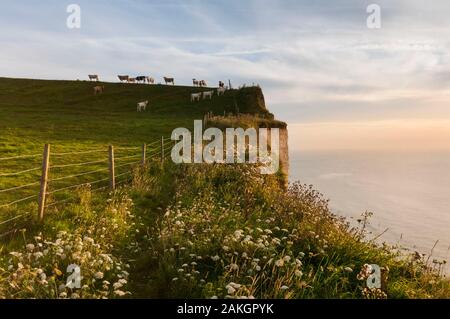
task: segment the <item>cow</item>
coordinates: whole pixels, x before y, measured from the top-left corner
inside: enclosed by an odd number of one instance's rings
[[[191,96],[191,102],[198,101],[200,101],[201,96],[202,98],[202,94],[201,92],[199,93],[192,93]]]
[[[96,86],[92,89],[94,89],[94,95],[101,94],[104,92],[105,88],[104,86]]]
[[[200,81],[195,79],[191,80],[193,81],[193,86],[200,86]]]
[[[154,84],[155,82],[154,78],[152,77],[147,76],[146,79],[147,83],[150,84]]]
[[[121,83],[122,82],[128,82],[129,78],[129,76],[127,75],[118,75],[118,77]]]
[[[90,81],[99,81],[99,76],[97,75],[88,75]]]
[[[175,82],[174,84],[174,78],[164,77],[164,80],[166,85],[170,83],[172,83],[174,86]]]
[[[211,100],[214,93],[214,91],[207,91],[203,92],[203,99],[206,99],[208,96],[210,100]]]
[[[147,100],[142,102],[137,103],[137,112],[145,111],[147,106],[148,106],[149,101]]]
[[[207,85],[206,81],[204,80],[200,80],[199,82],[199,86],[202,87],[206,87]]]
[[[136,80],[139,84],[140,82],[145,83],[146,79],[146,76],[138,76],[137,75]]]
[[[217,94],[218,96],[223,95],[224,95],[224,94],[226,90],[226,88],[224,87],[219,87],[217,90]]]
[[[136,83],[136,78],[128,78],[128,83]]]
[[[219,81],[219,88],[224,88],[225,87],[225,83],[221,81]]]

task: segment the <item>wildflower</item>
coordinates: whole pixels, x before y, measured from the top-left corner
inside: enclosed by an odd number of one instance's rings
[[[282,259],[280,259],[276,261],[275,264],[277,267],[283,267],[284,265],[284,260]]]
[[[296,271],[295,269],[295,275],[298,277],[302,277],[303,274],[302,271],[301,271],[297,269]]]
[[[103,279],[104,275],[103,273],[99,271],[100,272],[95,273],[94,276],[95,279]]]
[[[353,272],[353,269],[349,267],[345,267],[344,269],[345,271],[350,273]]]
[[[284,256],[283,260],[286,262],[289,262],[291,258],[290,256]]]
[[[221,260],[219,259],[221,258],[217,255],[210,258],[214,261],[216,261]]]
[[[234,232],[234,236],[236,239],[240,239],[242,236],[243,231],[241,230],[237,230]]]
[[[239,266],[236,264],[234,263],[230,265],[231,270],[235,271],[239,270]]]
[[[282,290],[286,290],[290,288],[289,287],[285,285],[284,285],[283,286],[282,285],[280,289]]]
[[[120,290],[116,290],[115,289],[114,294],[120,297],[124,296],[125,294],[126,296],[126,293]]]
[[[36,252],[32,255],[37,259],[38,259],[42,257],[43,257],[43,253],[41,252]]]
[[[116,290],[122,287],[124,285],[120,282],[117,282],[113,284],[114,291],[115,290]]]
[[[242,285],[232,282],[230,282],[229,285],[236,289],[239,289],[241,286]]]
[[[227,285],[226,287],[228,295],[233,295],[236,291],[237,290],[230,285]]]
[[[34,244],[27,244],[26,247],[27,250],[31,252],[35,249],[35,248]]]

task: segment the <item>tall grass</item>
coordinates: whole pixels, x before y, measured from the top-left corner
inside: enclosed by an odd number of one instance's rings
[[[377,244],[364,238],[364,228],[351,228],[347,222],[330,211],[327,200],[310,186],[297,183],[284,190],[277,176],[261,176],[257,167],[248,165],[181,165],[153,163],[144,168],[138,168],[130,185],[107,196],[92,194],[88,188],[78,189],[78,200],[71,205],[55,209],[44,226],[36,226],[14,240],[15,245],[5,246],[0,264],[0,297],[93,298],[141,297],[146,298],[450,298],[450,284],[421,257],[400,255],[393,247]],[[83,289],[74,290],[63,289],[65,267],[72,262],[80,264],[83,277]],[[379,264],[384,272],[382,289],[367,289],[363,275],[366,264]],[[103,259],[106,254],[112,261]]]

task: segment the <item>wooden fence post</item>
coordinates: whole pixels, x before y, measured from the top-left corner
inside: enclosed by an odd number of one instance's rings
[[[114,154],[114,148],[111,144],[109,147],[109,172],[110,188],[111,190],[115,190],[115,173]]]
[[[42,221],[44,217],[47,187],[48,179],[49,162],[50,154],[50,144],[45,144],[43,156],[42,166],[42,170],[40,186],[39,200],[38,207],[38,217],[40,221]]]
[[[161,141],[161,161],[163,164],[164,160],[165,153],[164,146],[164,136],[162,136]]]
[[[146,163],[146,147],[147,147],[145,143],[142,146],[142,159],[141,163],[143,167]]]

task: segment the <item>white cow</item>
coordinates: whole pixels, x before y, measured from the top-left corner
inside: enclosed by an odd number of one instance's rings
[[[211,100],[214,93],[214,91],[207,91],[203,92],[203,99],[206,99],[207,97]]]
[[[201,96],[202,98],[202,93],[192,93],[191,96],[191,102],[198,101],[200,101]]]
[[[148,106],[149,101],[147,99],[146,101],[140,102],[137,104],[137,112],[145,111],[147,106]]]
[[[226,88],[224,87],[219,87],[217,90],[217,94],[218,96],[223,95],[224,95],[224,94],[226,90]]]

